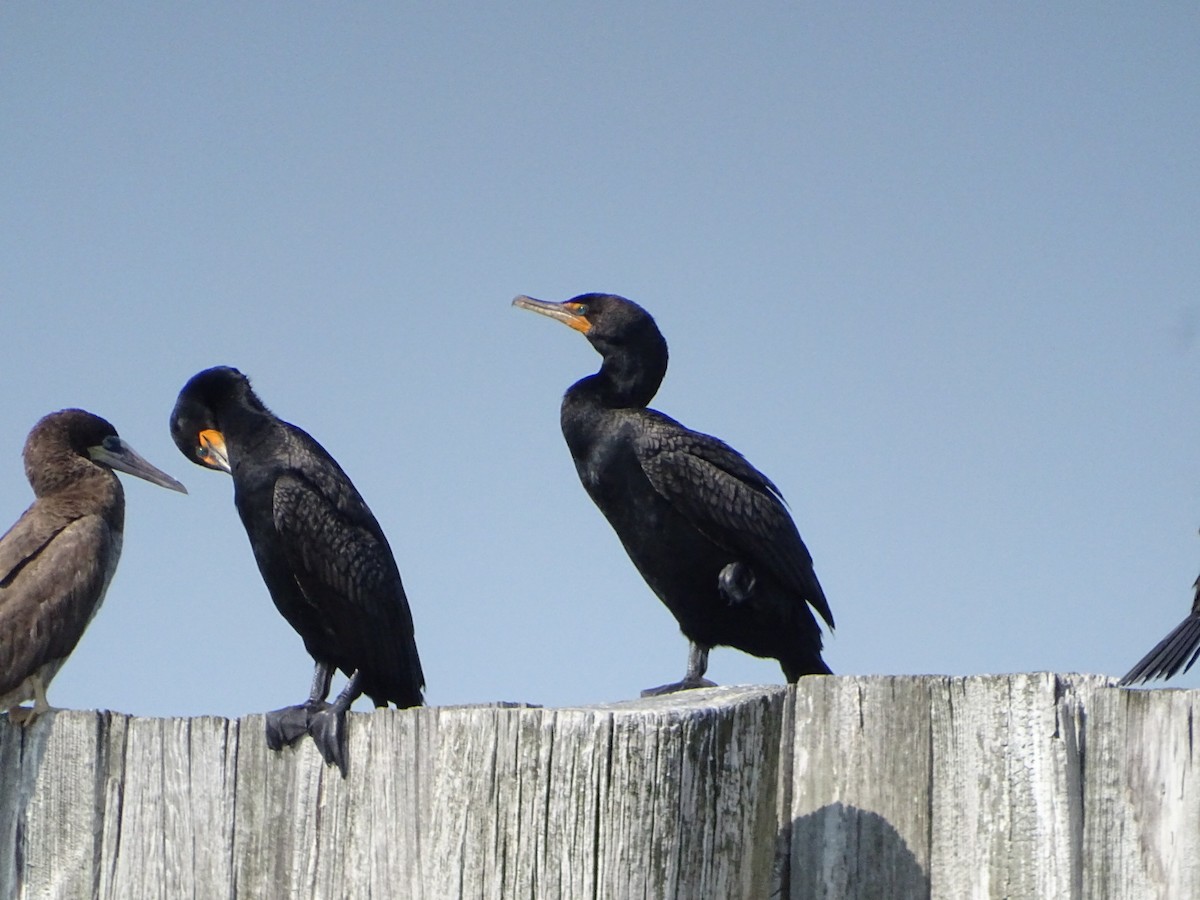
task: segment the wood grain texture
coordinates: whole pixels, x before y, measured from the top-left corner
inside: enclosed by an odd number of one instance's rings
[[[931,704],[933,728],[931,875],[933,898],[1043,897],[1070,898],[1079,896],[1080,759],[1073,727],[1059,699],[1060,682],[1055,675],[1037,674],[995,678],[983,677],[946,680],[934,689]]]
[[[790,813],[781,824],[791,832],[785,896],[796,898],[865,898],[928,897],[929,891],[932,738],[929,684],[941,684],[942,679],[912,678],[855,679],[824,677],[803,679],[794,694]]]
[[[1194,733],[1197,691],[1159,690],[1151,691],[1099,691],[1088,708],[1087,756],[1103,761],[1104,765],[1090,765],[1085,769],[1083,793],[1087,812],[1083,828],[1084,856],[1090,862],[1084,869],[1084,897],[1113,896],[1167,900],[1200,895],[1200,752]]]
[[[1194,691],[1123,691],[1096,677],[1033,674],[971,677],[809,677],[793,688],[722,688],[579,709],[473,707],[384,710],[349,717],[349,778],[325,767],[309,741],[275,754],[265,747],[262,718],[143,719],[91,711],[48,715],[25,730],[0,722],[0,898],[607,898],[1155,898],[1195,897],[1200,868],[1200,788],[1193,732]]]

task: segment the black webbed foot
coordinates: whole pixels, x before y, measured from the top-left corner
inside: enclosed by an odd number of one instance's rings
[[[283,708],[266,713],[265,718],[266,741],[270,750],[278,751],[284,746],[291,746],[302,737],[309,732],[309,722],[312,716],[327,707],[327,702],[311,702]]]
[[[327,765],[332,764],[337,766],[344,778],[347,774],[345,709],[333,705],[312,714],[308,724],[308,733],[312,735],[315,744]]]
[[[684,690],[708,687],[717,687],[715,683],[703,678],[707,668],[708,648],[691,640],[689,648],[689,657],[687,671],[684,677],[681,681],[644,690],[640,693],[642,697],[659,696]],[[727,565],[726,570],[732,568]]]
[[[345,687],[332,704],[323,704],[323,708],[311,714],[308,724],[308,731],[327,765],[332,764],[337,766],[343,778],[347,777],[346,729],[345,720],[346,714],[353,702],[361,693],[362,671],[354,671]]]
[[[716,683],[702,677],[694,679],[685,678],[680,681],[647,689],[641,691],[641,698],[659,696],[686,690],[717,686]]]

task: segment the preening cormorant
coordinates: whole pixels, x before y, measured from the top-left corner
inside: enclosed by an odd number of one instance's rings
[[[712,684],[704,679],[709,648],[719,645],[732,646],[759,657],[777,658],[789,683],[803,675],[830,673],[821,656],[822,638],[813,610],[833,629],[833,618],[808,552],[774,484],[727,444],[712,436],[695,432],[648,406],[664,378],[668,360],[667,345],[651,315],[635,303],[619,296],[591,293],[560,303],[517,297],[513,305],[551,317],[583,333],[604,359],[599,372],[575,383],[565,393],[561,408],[561,426],[583,486],[613,527],[638,571],[676,618],[691,646],[685,679],[642,693],[653,694]]]
[[[124,491],[113,470],[128,473],[160,486],[186,493],[183,485],[145,460],[123,441],[109,422],[82,409],[67,409],[44,416],[29,433],[23,452],[26,474],[35,494],[34,502],[0,540],[0,709],[7,710],[10,721],[27,723],[51,708],[46,699],[46,688],[79,641],[102,602],[120,557],[124,522]],[[18,705],[32,698],[33,708]]]
[[[1120,681],[1120,685],[1129,685],[1158,678],[1169,679],[1179,673],[1189,670],[1200,655],[1200,577],[1193,585],[1195,593],[1191,613],[1133,667]]]
[[[421,706],[424,679],[415,641],[411,612],[392,551],[374,515],[337,462],[307,432],[274,416],[254,393],[247,377],[232,367],[215,367],[196,374],[182,389],[171,417],[171,435],[182,453],[194,463],[232,475],[235,504],[248,535],[261,575],[278,610],[299,634],[316,665],[310,696],[305,703],[266,713],[267,745],[276,750],[310,733],[325,760],[346,773],[344,716],[356,697],[365,694],[378,706]],[[325,702],[336,669],[346,672],[348,683],[332,704]]]

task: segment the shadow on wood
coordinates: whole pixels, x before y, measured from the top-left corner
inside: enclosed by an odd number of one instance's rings
[[[797,849],[791,864],[795,877],[790,879],[789,896],[815,899],[855,897],[864,900],[887,900],[928,898],[931,890],[929,875],[899,832],[882,815],[837,802],[822,807],[793,821],[790,828],[792,844]],[[834,856],[826,852],[829,847],[842,848],[846,853]]]
[[[1035,674],[987,677],[813,677],[792,688],[723,688],[580,709],[436,708],[380,711],[350,716],[348,779],[326,768],[309,741],[275,754],[265,747],[262,718],[143,719],[89,711],[46,716],[27,731],[0,723],[0,897],[235,897],[744,898],[1184,897],[1193,895],[1200,873],[1200,805],[1192,727],[1194,692],[1119,690],[1102,678]]]

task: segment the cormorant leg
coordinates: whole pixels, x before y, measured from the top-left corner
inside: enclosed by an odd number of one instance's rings
[[[336,764],[344,778],[347,773],[345,716],[352,703],[362,693],[361,688],[362,673],[359,669],[352,675],[347,684],[334,702],[311,716],[308,730],[327,764]]]
[[[325,701],[335,669],[333,665],[317,661],[309,697],[305,703],[271,711],[266,714],[266,742],[271,750],[278,751],[285,745],[291,745],[308,732],[309,720],[312,715],[328,706]]]
[[[709,648],[690,641],[690,646],[687,673],[681,681],[644,690],[640,693],[642,697],[658,696],[683,690],[693,689],[705,687],[716,687],[715,683],[703,678],[707,668],[707,663]]]
[[[317,662],[315,668],[309,699],[305,705],[314,711],[327,707],[325,700],[328,694],[335,668],[332,664]]]

